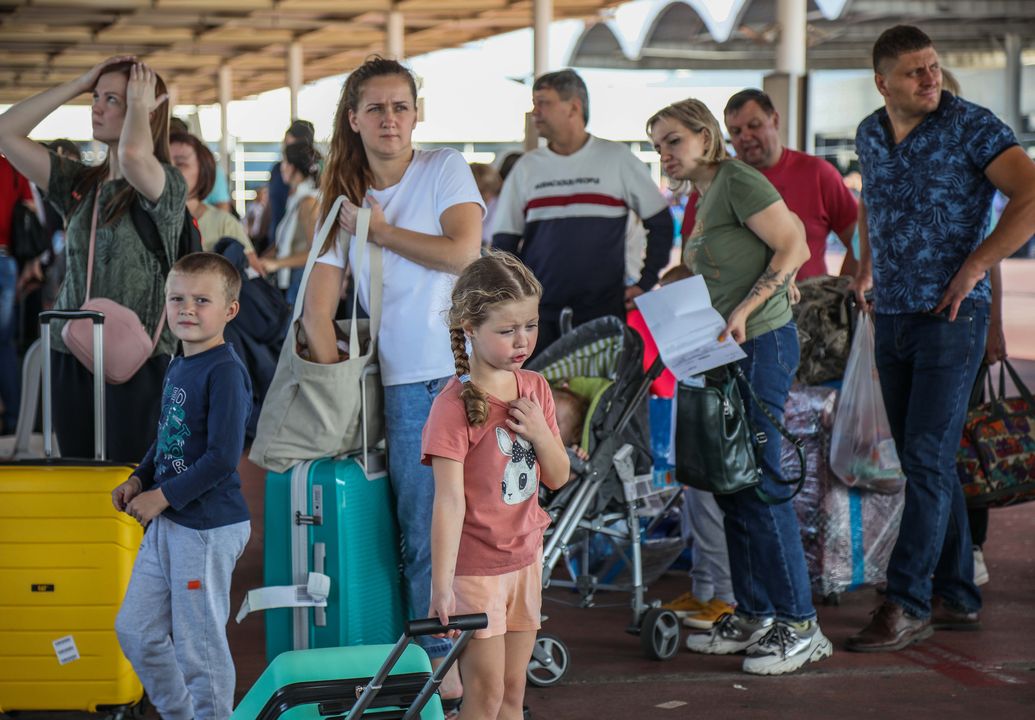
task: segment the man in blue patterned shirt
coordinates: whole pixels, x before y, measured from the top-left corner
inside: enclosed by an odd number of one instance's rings
[[[878,371],[895,445],[907,479],[905,503],[898,539],[889,563],[886,599],[864,630],[848,639],[848,649],[859,651],[894,651],[930,636],[934,629],[978,629],[981,596],[973,580],[973,558],[966,509],[955,465],[969,393],[984,351],[990,300],[988,269],[1022,245],[1035,231],[1035,166],[1018,144],[1012,131],[988,110],[943,92],[939,59],[930,38],[915,26],[897,26],[884,32],[873,46],[874,81],[886,104],[861,122],[855,140],[863,177],[863,193],[859,208],[861,261],[855,289],[860,299],[872,287]],[[996,187],[1011,199],[999,225],[986,237],[985,232],[991,200]]]

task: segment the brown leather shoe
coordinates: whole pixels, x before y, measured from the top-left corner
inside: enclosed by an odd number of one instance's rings
[[[857,634],[850,637],[847,642],[847,649],[851,651],[867,652],[898,651],[911,644],[931,636],[934,632],[929,619],[920,619],[907,614],[902,607],[887,600],[872,614],[872,618],[868,625]]]
[[[981,629],[980,617],[978,612],[968,612],[960,610],[945,602],[941,598],[935,597],[932,601],[931,627],[936,630],[976,631]]]

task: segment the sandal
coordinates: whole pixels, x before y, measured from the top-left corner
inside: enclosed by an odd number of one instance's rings
[[[455,698],[441,698],[441,702],[444,718],[447,720],[454,718],[459,714],[459,710],[463,700],[462,696]]]

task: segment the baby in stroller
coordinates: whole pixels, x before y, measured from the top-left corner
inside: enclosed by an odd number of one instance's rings
[[[568,383],[564,381],[551,387],[555,404],[555,415],[563,445],[579,460],[583,461],[588,460],[589,455],[582,443],[588,409],[590,404],[588,400],[571,389]],[[573,469],[572,475],[576,474]]]

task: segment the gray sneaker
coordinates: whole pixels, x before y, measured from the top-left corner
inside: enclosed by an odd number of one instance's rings
[[[692,633],[687,637],[686,646],[690,651],[704,654],[725,655],[749,651],[770,629],[774,623],[774,618],[751,619],[735,613],[723,616],[708,633]]]
[[[780,675],[793,672],[810,662],[816,662],[832,655],[832,644],[822,633],[817,622],[813,619],[803,628],[784,622],[776,622],[764,637],[753,647],[749,657],[745,659],[742,668],[747,673],[759,675]]]

